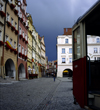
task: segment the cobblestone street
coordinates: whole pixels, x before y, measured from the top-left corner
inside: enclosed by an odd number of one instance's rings
[[[72,86],[72,81],[65,78],[56,78],[56,80],[54,83],[53,78],[40,78],[38,79],[28,80],[24,80],[16,82],[17,83],[11,83],[5,84],[0,83],[0,110],[84,110],[79,107],[79,105],[74,105],[73,103]]]

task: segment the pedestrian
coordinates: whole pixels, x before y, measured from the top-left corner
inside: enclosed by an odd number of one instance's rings
[[[55,81],[55,77],[56,77],[54,72],[53,76],[54,78],[54,83]]]

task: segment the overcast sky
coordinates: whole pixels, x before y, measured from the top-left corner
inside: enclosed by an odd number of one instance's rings
[[[86,12],[97,0],[26,0],[27,2],[27,12],[31,14],[32,16],[33,21],[33,25],[34,25],[36,30],[39,34],[40,36],[44,36],[45,40],[46,52],[46,56],[48,56],[48,60],[50,61],[58,59],[57,58],[57,54],[56,47],[57,39],[56,39],[58,35],[62,35],[63,33],[63,28],[72,28],[72,27],[76,20]]]

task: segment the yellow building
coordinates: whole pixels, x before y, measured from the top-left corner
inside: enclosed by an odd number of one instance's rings
[[[5,41],[4,54],[3,59],[4,59],[3,63],[5,67],[5,74],[4,74],[6,78],[8,77],[15,78],[13,79],[18,80],[18,76],[17,61],[17,52],[18,54],[17,50],[17,46],[18,32],[18,11],[16,9],[17,5],[16,5],[14,0],[13,1],[9,0],[8,1],[6,5],[6,16],[5,31],[5,35],[4,39]]]
[[[3,56],[2,58],[3,54],[4,42],[4,36],[3,38],[4,34],[4,19],[6,15],[5,12],[5,2],[2,0],[0,0],[0,76],[4,77],[3,72],[4,69],[2,68],[4,68],[3,63]]]
[[[28,28],[29,26],[28,33],[28,53],[27,66],[28,74],[34,73],[31,71],[33,71],[32,66],[32,34],[33,24],[32,26],[33,23],[31,15],[29,13],[27,14],[28,22]]]

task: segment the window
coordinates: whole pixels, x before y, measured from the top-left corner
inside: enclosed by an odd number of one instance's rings
[[[11,18],[11,23],[13,26],[13,18]]]
[[[19,30],[20,36],[21,34],[21,26]]]
[[[72,58],[69,58],[69,63],[72,63]]]
[[[94,53],[98,53],[98,49],[96,48],[94,48]]]
[[[23,20],[25,23],[25,19],[23,15]]]
[[[72,53],[72,48],[69,48],[69,53]]]
[[[7,13],[7,21],[9,21],[9,13]]]
[[[74,32],[73,36],[74,34],[74,40],[73,45],[74,43],[74,49],[73,47],[74,51],[73,55],[74,59],[79,59],[81,57],[81,53],[80,48],[81,48],[80,37],[81,37],[80,34],[80,27],[78,27]]]
[[[68,39],[65,39],[65,43],[68,43]]]
[[[8,41],[8,36],[6,34],[5,41],[5,42]]]
[[[0,11],[4,10],[3,9],[3,5],[1,3],[0,5]]]
[[[19,52],[21,52],[21,45],[19,43]]]
[[[65,48],[62,48],[62,53],[65,53]]]
[[[17,23],[15,21],[15,28],[17,31]]]
[[[97,57],[97,60],[100,60],[100,57]]]
[[[25,38],[27,42],[27,35],[25,35]]]
[[[100,43],[100,38],[97,38],[96,41],[98,43]]]
[[[10,42],[12,45],[12,38],[10,38]]]
[[[24,47],[22,47],[22,54],[24,54]]]
[[[24,37],[24,30],[23,32],[23,39]]]
[[[65,63],[65,58],[62,58],[62,63]]]
[[[94,57],[94,60],[96,60],[96,57]]]
[[[14,40],[14,47],[16,50],[16,42]]]
[[[25,56],[26,54],[26,48],[25,50]]]
[[[2,32],[0,30],[0,39],[1,41]]]

